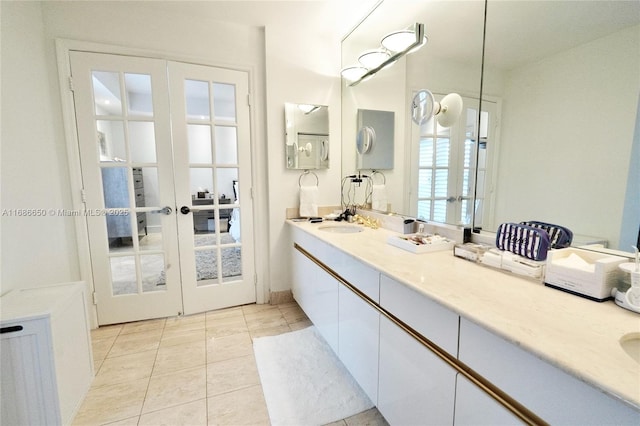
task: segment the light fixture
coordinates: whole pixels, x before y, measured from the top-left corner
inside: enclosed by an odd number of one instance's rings
[[[457,122],[462,110],[463,104],[461,96],[456,93],[452,93],[445,96],[440,102],[436,102],[436,105],[434,113],[437,121],[442,127],[450,127]]]
[[[463,104],[462,97],[456,93],[447,94],[440,102],[435,101],[433,94],[428,89],[417,91],[412,100],[411,107],[411,116],[414,123],[420,125],[427,121],[434,115],[439,125],[443,127],[450,127],[457,122],[462,110]]]
[[[360,66],[353,66],[342,69],[341,73],[342,77],[346,79],[347,81],[352,82],[359,80],[362,76],[368,72],[368,69]]]
[[[344,68],[341,73],[350,86],[354,86],[376,74],[379,71],[397,62],[401,57],[418,49],[426,43],[427,39],[424,32],[424,24],[416,23],[412,29],[407,30],[397,31],[388,35],[383,38],[382,43],[384,49],[378,49],[362,53],[359,57],[359,61],[365,67],[352,67]]]
[[[379,50],[373,50],[362,53],[359,57],[358,60],[365,68],[370,69],[377,67],[385,61],[391,56],[387,51]]]
[[[415,30],[409,29],[396,31],[385,36],[381,41],[381,45],[386,49],[392,52],[400,52],[405,50],[416,42],[416,34]],[[422,41],[419,45],[415,46],[406,53],[411,53],[419,48],[427,42],[427,37],[423,35]]]

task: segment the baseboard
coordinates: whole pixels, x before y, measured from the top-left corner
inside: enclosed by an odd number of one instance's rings
[[[294,300],[291,290],[286,290],[284,291],[270,292],[270,304],[273,305],[281,304],[286,303],[293,302]]]

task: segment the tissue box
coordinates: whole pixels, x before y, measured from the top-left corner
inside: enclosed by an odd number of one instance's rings
[[[618,265],[629,260],[621,257],[573,248],[565,248],[567,249],[551,250],[548,255],[545,276],[545,285],[585,297],[589,299],[602,302],[611,298],[611,291],[621,277],[621,272]],[[588,269],[576,264],[557,264],[566,261],[572,255],[576,255],[591,265]]]

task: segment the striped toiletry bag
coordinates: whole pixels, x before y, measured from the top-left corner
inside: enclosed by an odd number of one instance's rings
[[[542,229],[546,231],[549,235],[550,241],[550,247],[554,249],[565,248],[570,246],[573,238],[573,232],[569,229],[563,226],[537,221],[526,221],[524,222],[520,222],[520,224]]]
[[[546,260],[548,251],[550,247],[550,241],[549,234],[543,229],[521,224],[513,223],[503,223],[498,228],[496,235],[496,245],[498,249],[505,250],[524,257],[537,261],[541,261]]]

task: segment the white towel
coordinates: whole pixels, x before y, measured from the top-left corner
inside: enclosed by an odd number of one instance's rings
[[[388,202],[387,197],[386,188],[384,184],[374,184],[372,188],[372,209],[386,212],[388,208]]]
[[[300,186],[300,198],[299,215],[302,217],[314,217],[318,216],[318,186]]]

